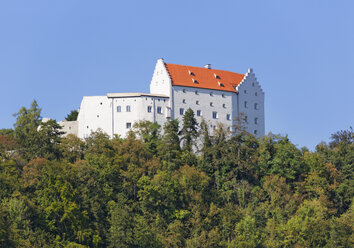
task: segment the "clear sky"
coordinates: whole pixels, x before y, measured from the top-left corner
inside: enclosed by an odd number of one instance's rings
[[[42,116],[61,120],[73,109],[78,109],[83,95],[104,95],[109,92],[149,92],[149,86],[156,60],[162,57],[166,62],[198,66],[210,63],[213,68],[245,73],[252,67],[265,93],[266,131],[286,135],[299,147],[306,146],[312,150],[320,141],[328,141],[331,133],[350,127],[354,122],[354,1],[299,0],[293,1],[278,0],[240,1],[233,0],[227,1],[189,0],[170,1],[66,0],[13,0],[0,2],[0,128],[11,128],[16,119],[12,116],[23,106],[29,107],[34,98],[42,108]]]

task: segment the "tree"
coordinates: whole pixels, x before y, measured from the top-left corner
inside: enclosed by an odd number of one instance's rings
[[[148,150],[156,154],[158,145],[160,140],[160,130],[161,126],[155,122],[154,123],[149,121],[143,120],[138,122],[134,123],[133,128],[136,133],[143,141],[146,145]]]
[[[198,136],[198,124],[194,116],[194,112],[190,107],[185,113],[183,117],[183,126],[181,132],[183,144],[183,148],[190,152],[192,151],[192,146],[196,144],[196,139]]]
[[[164,128],[164,133],[163,137],[162,142],[160,145],[159,153],[161,157],[169,161],[176,159],[181,149],[180,146],[180,140],[178,135],[179,133],[179,124],[177,119],[173,119],[165,123]]]
[[[37,130],[41,122],[41,110],[37,103],[34,99],[29,110],[24,107],[21,108],[18,113],[14,114],[16,118],[16,122],[14,126],[14,134],[18,141],[21,146],[25,149],[26,157],[28,157],[32,154],[36,152],[37,147],[33,147],[33,143],[38,143],[38,134]]]
[[[67,121],[76,121],[79,113],[77,110],[71,110],[71,111],[67,116],[65,119]]]

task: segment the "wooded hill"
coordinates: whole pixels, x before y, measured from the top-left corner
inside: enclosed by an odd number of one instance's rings
[[[172,120],[162,127],[148,121],[136,124],[125,140],[119,137],[111,138],[99,131],[93,133],[84,141],[72,135],[62,138],[60,127],[54,120],[42,123],[38,104],[34,101],[29,109],[23,108],[17,113],[14,129],[0,130],[0,247],[209,247],[354,247],[353,225],[354,215],[353,197],[354,131],[350,129],[332,134],[330,144],[320,143],[313,152],[305,148],[298,149],[287,137],[270,134],[258,140],[243,129],[242,120],[235,126],[236,134],[230,135],[221,124],[216,130],[209,130],[205,122],[198,126],[192,110],[187,110],[182,124]],[[164,128],[164,136],[159,133]]]

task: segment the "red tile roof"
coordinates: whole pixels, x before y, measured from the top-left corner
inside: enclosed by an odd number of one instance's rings
[[[209,89],[236,92],[235,87],[241,82],[245,75],[228,71],[219,70],[213,69],[209,69],[198,67],[165,63],[167,69],[172,80],[172,85],[192,87]]]

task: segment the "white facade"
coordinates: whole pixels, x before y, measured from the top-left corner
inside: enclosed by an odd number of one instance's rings
[[[150,93],[110,93],[105,96],[85,96],[82,101],[78,117],[78,137],[85,138],[89,136],[91,132],[101,129],[112,137],[117,134],[125,138],[127,133],[134,123],[140,120],[148,120],[152,122],[156,122],[162,126],[171,118],[177,119],[182,123],[183,114],[189,108],[193,109],[196,118],[199,123],[203,117],[208,122],[211,130],[216,127],[218,122],[222,123],[232,131],[232,126],[236,124],[236,118],[242,113],[247,118],[246,127],[248,132],[253,134],[258,137],[264,135],[265,131],[264,114],[264,94],[251,68],[245,75],[239,74],[243,79],[239,82],[232,82],[233,87],[223,90],[222,84],[218,82],[220,87],[207,85],[205,88],[202,81],[195,87],[190,83],[175,85],[173,81],[173,76],[162,59],[158,59],[150,85]],[[214,69],[198,68],[200,73],[210,74]],[[189,71],[197,67],[180,66],[181,70],[187,70],[194,77],[195,75]],[[219,77],[214,73],[215,77],[214,80],[221,80],[223,76]],[[223,71],[215,70],[222,75]],[[232,72],[224,72],[230,74]],[[195,80],[191,78],[187,80]]]

